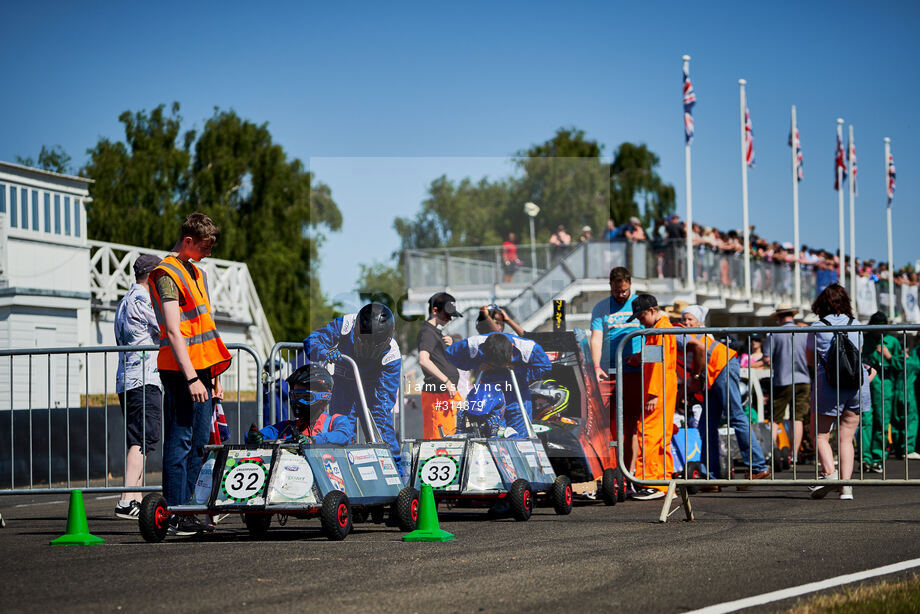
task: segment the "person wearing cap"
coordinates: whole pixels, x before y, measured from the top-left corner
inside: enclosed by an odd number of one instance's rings
[[[155,450],[160,438],[162,401],[156,351],[119,352],[115,388],[126,423],[126,441],[127,451],[124,484],[126,488],[141,486],[143,479],[146,455]],[[135,280],[116,308],[114,326],[116,344],[122,346],[159,345],[160,333],[147,284],[150,273],[161,263],[161,257],[150,254],[140,254],[133,264]],[[137,521],[140,510],[141,492],[125,492],[115,507],[115,517]]]
[[[740,388],[740,363],[736,352],[709,334],[681,335],[677,341],[678,351],[682,352],[685,344],[688,351],[687,372],[690,378],[688,390],[703,391],[704,408],[698,427],[704,447],[704,469],[710,477],[718,479],[720,473],[719,454],[720,449],[718,428],[721,417],[727,413],[730,426],[734,429],[741,458],[746,461],[750,458],[753,467],[748,469],[748,477],[752,479],[765,479],[771,475],[758,440],[752,433],[750,422],[742,407]],[[706,309],[699,305],[691,305],[683,310],[683,325],[687,328],[701,328],[705,326]]]
[[[670,452],[670,444],[675,427],[674,420],[678,391],[676,335],[659,334],[645,336],[645,346],[661,346],[662,361],[643,362],[640,354],[632,354],[628,360],[634,366],[641,366],[643,373],[644,393],[641,419],[628,425],[624,419],[624,444],[627,436],[636,433],[639,443],[634,476],[639,479],[649,479],[662,480],[670,478],[673,473],[673,462]],[[643,293],[636,296],[632,304],[632,314],[628,321],[637,320],[645,328],[662,329],[673,328],[669,318],[659,307],[656,299],[652,294]],[[664,497],[666,489],[663,485],[639,488],[631,497],[637,500],[649,500]]]
[[[763,345],[763,363],[771,368],[772,392],[772,411],[770,422],[779,423],[785,418],[787,405],[791,409],[790,416],[794,421],[793,454],[797,455],[802,442],[805,422],[809,417],[811,402],[811,381],[807,359],[807,334],[794,335],[790,333],[768,333]],[[778,326],[798,328],[794,317],[799,311],[790,304],[780,304],[772,315]]]
[[[629,224],[624,233],[626,238],[631,241],[646,241],[646,234],[641,224],[641,220],[637,217],[634,216],[629,219]]]
[[[581,235],[579,239],[580,243],[590,242],[592,239],[592,230],[590,226],[586,225],[581,228]]]
[[[443,335],[441,329],[455,317],[462,317],[456,307],[455,298],[447,293],[441,292],[430,296],[428,303],[428,318],[422,325],[417,335],[418,353],[418,361],[424,376],[424,383],[421,395],[423,434],[424,439],[437,439],[456,433],[456,419],[457,403],[462,400],[458,392],[459,370],[448,360],[445,350],[453,341],[451,337]]]

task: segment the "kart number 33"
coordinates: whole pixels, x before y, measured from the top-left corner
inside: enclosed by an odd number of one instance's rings
[[[419,473],[422,482],[436,488],[442,488],[451,484],[455,481],[458,472],[457,463],[452,457],[440,455],[428,459],[423,465]]]

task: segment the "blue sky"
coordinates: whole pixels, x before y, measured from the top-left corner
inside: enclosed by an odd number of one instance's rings
[[[900,264],[920,257],[914,236],[920,222],[914,169],[919,165],[917,120],[920,5],[908,2],[638,3],[429,3],[276,4],[256,7],[253,3],[33,3],[6,5],[0,59],[4,95],[0,99],[0,159],[12,161],[17,154],[35,156],[43,144],[61,144],[80,166],[98,137],[122,138],[118,114],[179,100],[186,127],[201,126],[214,107],[231,108],[252,121],[265,122],[289,154],[303,159],[331,189],[345,216],[343,232],[330,235],[324,247],[321,280],[327,295],[338,296],[353,289],[358,263],[385,260],[398,244],[391,219],[416,212],[428,182],[437,176],[501,176],[511,168],[501,157],[551,137],[558,127],[575,126],[605,145],[608,156],[623,141],[644,142],[661,157],[660,175],[677,188],[679,214],[684,215],[684,169],[680,90],[681,54],[692,55],[691,75],[698,96],[693,163],[694,218],[721,228],[741,227],[737,79],[745,77],[754,129],[757,167],[749,173],[751,220],[763,236],[792,240],[790,155],[787,144],[790,105],[797,105],[807,175],[800,185],[802,243],[836,249],[836,195],[832,188],[835,119],[840,116],[855,127],[861,184],[857,206],[857,255],[885,258],[883,137],[890,136],[899,173],[895,204],[895,260]]]

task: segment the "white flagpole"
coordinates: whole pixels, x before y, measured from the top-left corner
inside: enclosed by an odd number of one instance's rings
[[[800,251],[799,224],[798,174],[798,165],[796,139],[797,130],[796,119],[796,108],[793,104],[791,108],[792,166],[793,194],[794,237],[795,273],[794,285],[795,291],[795,303],[796,307],[801,307],[801,274]]]
[[[891,203],[888,199],[888,183],[889,171],[890,149],[890,137],[884,137],[885,153],[885,190],[887,206],[886,208],[887,220],[888,260],[888,284],[889,306],[889,320],[893,322],[894,318],[894,294],[893,273],[894,269],[893,258],[893,243],[892,220]]]
[[[850,265],[849,270],[851,291],[850,292],[851,302],[855,314],[856,310],[857,276],[856,277],[855,249],[855,182],[853,174],[853,170],[854,162],[853,158],[854,142],[854,129],[852,125],[849,126],[849,140],[847,146],[847,154],[849,170],[848,192],[849,198],[849,222],[850,226],[849,247],[849,259]]]
[[[837,175],[838,195],[839,244],[839,253],[838,282],[842,287],[846,288],[846,260],[845,229],[845,215],[843,191],[842,183],[843,179],[842,169],[838,167],[836,170]],[[842,133],[842,126],[845,121],[841,118],[837,118],[837,137],[842,146],[843,142]],[[836,165],[836,152],[835,150],[835,167]]]
[[[693,240],[692,196],[691,169],[691,150],[689,141],[685,140],[685,167],[686,201],[686,266],[687,290],[691,291],[695,290],[694,277],[693,254]],[[689,64],[691,57],[685,54],[682,58],[684,71],[689,75]]]
[[[746,104],[745,79],[739,79],[740,103],[741,156],[742,182],[743,235],[744,247],[744,282],[745,296],[749,301],[752,295],[751,287],[749,219],[748,188],[746,154]]]

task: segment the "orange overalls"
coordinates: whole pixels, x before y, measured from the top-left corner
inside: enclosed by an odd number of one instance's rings
[[[663,363],[650,362],[643,364],[645,392],[644,398],[646,402],[653,397],[658,399],[653,412],[645,412],[638,425],[639,435],[639,448],[635,476],[639,479],[667,479],[673,474],[673,463],[669,449],[674,430],[674,416],[677,398],[677,355],[675,335],[648,335],[646,339],[646,345],[658,345],[662,347]],[[672,328],[669,318],[663,315],[652,328]],[[654,486],[650,488],[666,490],[665,486]]]

